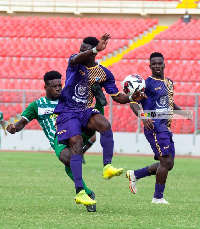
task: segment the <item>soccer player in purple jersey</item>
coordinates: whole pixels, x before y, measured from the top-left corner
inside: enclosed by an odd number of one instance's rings
[[[92,85],[98,82],[112,98],[115,102],[123,104],[128,103],[131,101],[137,101],[146,97],[144,94],[138,91],[131,96],[120,93],[115,84],[115,80],[113,74],[106,68],[96,62],[95,59],[97,53],[105,49],[110,37],[110,34],[104,34],[99,41],[94,37],[86,37],[81,45],[79,54],[73,54],[70,58],[68,64],[66,81],[64,89],[62,90],[59,102],[55,109],[54,113],[58,114],[57,121],[56,119],[58,142],[69,145],[72,155],[70,165],[73,174],[76,191],[75,202],[87,205],[92,205],[96,203],[96,201],[91,199],[85,192],[83,189],[82,176],[82,163],[83,143],[81,135],[81,130],[84,130],[88,134],[94,135],[94,131],[100,132],[100,142],[103,149],[103,178],[108,179],[122,174],[124,168],[116,168],[111,165],[113,154],[114,143],[113,139],[113,135],[110,124],[106,118],[97,110],[92,107],[92,103],[94,95],[91,89]]]
[[[173,168],[174,164],[175,152],[174,143],[172,137],[172,133],[170,129],[172,120],[170,119],[150,119],[142,119],[144,126],[144,133],[146,138],[150,144],[153,151],[155,155],[154,159],[159,161],[159,162],[138,170],[128,170],[126,175],[129,180],[129,188],[134,195],[137,192],[136,183],[139,179],[152,175],[156,175],[156,180],[154,196],[151,203],[158,203],[169,204],[163,197],[164,190],[167,177],[169,171]],[[152,72],[152,75],[146,79],[145,83],[146,83],[145,93],[148,98],[140,101],[140,102],[145,113],[145,110],[159,112],[166,111],[170,112],[171,111],[175,113],[175,110],[182,110],[173,102],[173,82],[169,79],[164,76],[164,70],[165,66],[164,62],[164,58],[162,54],[158,52],[150,54],[150,68]],[[131,102],[130,106],[133,111],[137,117],[140,112],[140,108],[137,102]]]

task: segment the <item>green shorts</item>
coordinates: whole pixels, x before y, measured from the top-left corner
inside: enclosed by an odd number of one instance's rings
[[[66,145],[62,144],[59,143],[57,139],[59,137],[56,136],[54,140],[54,148],[56,156],[59,158],[60,156],[61,151],[65,148],[66,148]]]

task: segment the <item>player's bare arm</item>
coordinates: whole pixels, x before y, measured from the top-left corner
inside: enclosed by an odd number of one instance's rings
[[[128,96],[122,93],[120,93],[116,96],[112,96],[112,99],[116,102],[122,104],[130,103],[130,101],[135,101],[136,102],[148,97],[146,95],[144,92],[137,91],[131,96],[131,100],[130,100],[130,96]]]
[[[142,121],[146,130],[150,130],[154,129],[153,120],[149,118],[150,119],[142,119]],[[138,117],[140,109],[139,105],[136,103],[130,103],[130,107],[136,116]]]
[[[98,52],[99,52],[105,49],[109,39],[110,39],[110,34],[107,34],[107,33],[103,35],[99,41],[98,45],[94,48],[93,49],[91,45],[87,45],[87,46],[83,44],[81,46],[79,54],[75,56],[70,60],[70,64],[72,65],[76,65],[81,63],[85,63],[85,61],[92,57],[94,57],[94,60]]]
[[[174,103],[173,104],[173,112],[176,114],[182,115],[182,116],[187,118],[188,120],[192,119],[193,116],[192,111],[187,110],[183,110]],[[179,112],[176,112],[177,111]]]
[[[21,131],[28,123],[28,122],[25,118],[21,118],[19,121],[14,124],[9,124],[6,129],[9,133],[14,134],[17,132]]]

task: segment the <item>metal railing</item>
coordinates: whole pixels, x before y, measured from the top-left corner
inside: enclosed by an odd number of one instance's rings
[[[4,112],[9,114],[9,118],[11,115],[11,121],[15,121],[12,119],[16,119],[20,117],[20,113],[24,110],[27,105],[33,101],[45,95],[45,92],[40,90],[28,90],[12,89],[14,90],[6,89],[0,89],[0,109]],[[186,109],[193,110],[194,114],[192,122],[193,128],[194,126],[194,130],[193,134],[195,139],[195,135],[200,133],[199,107],[200,101],[200,94],[194,93],[175,93],[176,98],[179,99],[184,96],[182,100],[182,104],[178,104],[180,102],[175,100],[175,102],[178,106],[183,107]],[[124,108],[128,108],[129,104],[125,105],[116,105],[113,101],[111,97],[109,97],[108,104],[106,108],[104,109],[107,109],[107,114],[106,116],[112,125],[113,124],[115,123],[116,111],[116,106],[124,106]],[[138,119],[137,124],[137,129],[136,133],[140,134],[141,130],[140,119]],[[18,110],[18,112],[14,111],[14,118],[12,115],[12,109],[13,111],[17,109],[17,105],[21,105],[21,110]],[[130,112],[133,118],[136,119],[136,118],[131,110],[130,111]],[[192,103],[187,101],[188,98],[192,99]],[[185,104],[183,104],[183,100],[185,100]],[[123,113],[119,115],[123,117]],[[10,120],[10,118],[7,122],[7,124]],[[131,125],[131,123],[128,124]]]

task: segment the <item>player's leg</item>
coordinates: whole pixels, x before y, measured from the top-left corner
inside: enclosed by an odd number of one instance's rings
[[[96,136],[95,133],[92,137],[89,135],[84,134],[86,133],[82,133],[83,143],[84,147],[83,148],[83,164],[85,164],[84,153],[94,144],[96,140]],[[103,106],[97,102],[96,103],[94,108],[98,110],[103,116],[104,114],[104,106]]]
[[[156,173],[157,169],[159,165],[159,163],[155,163],[149,166],[147,166],[143,168],[135,170],[129,170],[126,172],[126,176],[129,180],[129,188],[132,193],[135,194],[137,193],[137,186],[136,184],[139,179],[149,176],[157,174]]]
[[[69,149],[66,145],[60,144],[59,144],[56,136],[54,143],[54,147],[56,155],[59,159],[65,166],[65,171],[66,173],[73,182],[74,182],[73,175],[70,166],[71,154],[70,147]],[[94,192],[87,187],[84,181],[85,180],[82,180],[83,184],[83,187],[87,195],[91,196]],[[96,212],[96,209],[95,210]]]
[[[73,182],[74,182],[73,175],[70,167],[71,153],[69,148],[66,148],[66,145],[65,148],[60,152],[59,159],[65,166],[65,171],[66,173]],[[82,180],[83,184],[83,189],[85,190],[86,194],[90,195],[92,192],[89,188],[88,189],[84,181],[85,180]]]
[[[173,168],[174,162],[174,158],[171,157],[171,153],[170,155],[166,156],[159,157],[160,161],[160,163],[157,170],[156,176],[156,180],[154,196],[152,200],[152,203],[169,203],[164,199],[163,198],[165,188],[165,184],[167,179],[168,171],[169,171]]]
[[[65,165],[65,171],[66,173],[70,178],[74,183],[73,175],[70,167],[71,154],[70,149],[65,147],[60,153],[60,154],[59,158],[61,162]],[[84,189],[86,194],[92,199],[95,199],[95,193],[87,187],[83,179],[82,178],[83,185],[83,189]],[[90,212],[96,212],[96,204],[92,205],[90,205],[86,206],[87,211]]]
[[[113,154],[114,145],[113,134],[110,123],[108,121],[103,115],[99,114],[93,114],[89,120],[87,124],[87,128],[95,130],[99,132],[100,134],[100,142],[103,149],[103,161],[104,167],[103,174],[103,178],[108,179],[112,178],[114,176],[118,176],[122,174],[123,170],[122,168],[117,169],[112,166],[111,165]]]
[[[157,151],[154,150],[155,156],[156,157],[158,158],[160,162],[156,172],[156,180],[154,196],[152,200],[152,203],[160,203],[167,204],[168,202],[164,199],[163,198],[167,176],[169,171],[173,168],[174,164],[174,155],[175,157],[174,143],[172,140],[172,134],[168,132],[162,132],[160,133],[153,133],[153,135]]]
[[[64,113],[58,116],[56,121],[57,129],[58,142],[62,144],[66,144],[66,140],[69,146],[71,154],[70,167],[72,172],[75,185],[76,193],[77,194],[75,198],[76,203],[80,203],[86,205],[92,205],[96,203],[96,201],[91,199],[85,192],[83,188],[82,173],[82,153],[83,143],[81,135],[81,124],[78,117],[79,117],[79,113],[72,112],[74,113],[68,113],[66,114]]]
[[[82,163],[85,164],[86,163],[84,157],[85,152],[92,147],[93,143],[94,144],[96,140],[96,134],[94,134],[91,138],[90,136],[90,140],[89,138],[85,144],[84,143],[83,150],[83,158]],[[86,136],[88,135],[83,134],[82,133],[83,143],[84,141],[84,136],[88,137]]]
[[[96,134],[94,134],[87,142],[84,146],[83,149],[83,155],[90,147],[91,149],[91,146],[95,143],[96,139]]]

